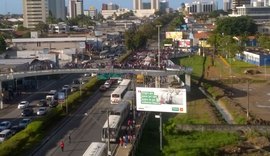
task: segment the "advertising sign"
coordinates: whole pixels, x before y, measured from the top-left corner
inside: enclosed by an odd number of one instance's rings
[[[150,88],[136,87],[136,96],[137,110],[140,111],[147,111],[162,112],[181,113],[185,113],[187,112],[186,101],[186,89],[165,88]]]
[[[192,40],[190,39],[182,39],[178,41],[178,46],[181,47],[191,47],[192,45]]]
[[[178,40],[183,38],[183,33],[181,32],[166,32],[166,39],[169,39]]]

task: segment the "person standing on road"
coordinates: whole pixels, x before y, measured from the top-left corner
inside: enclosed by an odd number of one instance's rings
[[[64,142],[62,140],[59,145],[63,153],[64,149]]]
[[[70,144],[71,142],[71,133],[69,133],[68,138]]]

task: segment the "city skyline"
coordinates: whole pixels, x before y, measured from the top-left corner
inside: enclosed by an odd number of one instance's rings
[[[131,0],[95,0],[94,2],[90,0],[84,0],[84,9],[89,9],[90,6],[94,6],[96,9],[101,10],[102,3],[110,3],[110,2],[118,4],[120,8],[127,8],[132,10],[133,8],[133,1]],[[23,13],[22,8],[22,1],[24,0],[0,0],[2,1],[2,5],[0,5],[0,14],[5,14],[9,13],[14,14],[21,14]],[[169,0],[169,6],[175,9],[181,6],[181,2],[182,3],[192,2],[189,0],[181,0],[183,1],[175,0]],[[221,8],[221,7],[223,0],[217,0],[219,8]],[[68,0],[66,0],[66,7],[68,4]],[[150,0],[143,0],[145,1],[149,1],[150,3]],[[207,0],[209,1],[211,0]]]

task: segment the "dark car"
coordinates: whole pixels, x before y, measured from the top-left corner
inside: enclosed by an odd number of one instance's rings
[[[101,85],[99,89],[99,90],[103,92],[107,90],[107,87],[105,85]]]
[[[21,115],[24,116],[30,116],[34,114],[34,112],[32,108],[26,108],[22,110]]]
[[[24,129],[24,127],[16,125],[14,127],[13,125],[10,129],[12,133],[12,135],[13,135],[20,131]]]
[[[48,106],[47,105],[47,101],[45,99],[41,99],[37,104],[37,106],[42,107]]]

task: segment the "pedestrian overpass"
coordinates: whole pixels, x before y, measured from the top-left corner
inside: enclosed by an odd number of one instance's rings
[[[74,74],[79,73],[77,74],[84,73],[107,73],[128,74],[140,74],[149,76],[160,77],[158,76],[178,75],[184,74],[188,75],[192,72],[192,68],[183,68],[162,70],[155,70],[135,69],[121,69],[109,68],[111,69],[105,68],[83,68],[81,69],[56,69],[46,70],[28,71],[16,72],[12,72],[1,74],[0,75],[0,109],[3,109],[3,99],[2,86],[2,82],[5,81],[27,77],[38,76],[46,75],[65,74]]]

